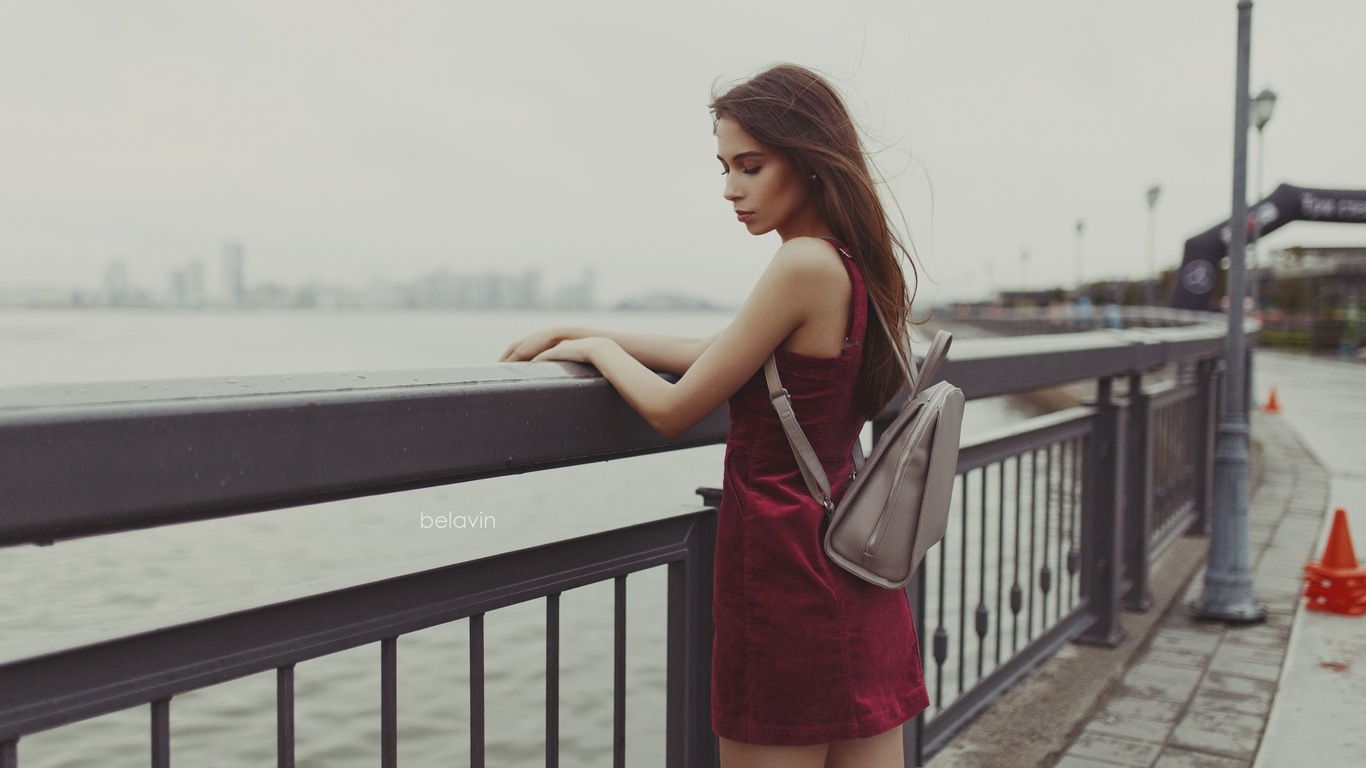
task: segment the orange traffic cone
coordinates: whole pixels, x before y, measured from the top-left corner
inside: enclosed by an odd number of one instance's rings
[[[1280,414],[1280,408],[1278,402],[1276,388],[1273,386],[1271,390],[1269,398],[1263,409],[1265,413],[1276,414]]]
[[[1322,559],[1315,563],[1309,563],[1304,566],[1306,586],[1305,590],[1306,608],[1349,615],[1366,614],[1366,569],[1360,566],[1356,557],[1344,508],[1337,508],[1334,520]]]

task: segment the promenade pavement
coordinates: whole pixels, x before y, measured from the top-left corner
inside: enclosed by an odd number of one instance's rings
[[[1366,766],[1366,616],[1350,617],[1302,610],[1302,565],[1320,557],[1335,507],[1347,509],[1359,559],[1366,555],[1366,363],[1258,350],[1254,356],[1252,434],[1255,450],[1249,527],[1255,595],[1269,609],[1265,623],[1243,626],[1196,622],[1187,608],[1201,594],[1207,537],[1180,537],[1154,565],[1151,574],[1152,608],[1146,613],[1123,613],[1124,639],[1115,649],[1069,644],[1027,676],[929,762],[930,768],[1116,768],[1328,768]],[[1280,416],[1259,412],[1274,385],[1281,408]]]
[[[1302,565],[1320,556],[1335,507],[1346,508],[1359,552],[1366,552],[1366,364],[1258,350],[1253,368],[1255,406],[1264,403],[1274,385],[1282,414],[1254,414],[1252,436],[1261,449],[1262,479],[1249,504],[1255,594],[1268,610],[1267,622],[1245,627],[1192,621],[1186,606],[1201,594],[1203,571],[1191,580],[1182,598],[1171,603],[1109,697],[1082,728],[1055,764],[1058,768],[1111,768],[1118,766],[1165,768],[1326,767],[1366,765],[1366,616],[1348,617],[1302,609]]]

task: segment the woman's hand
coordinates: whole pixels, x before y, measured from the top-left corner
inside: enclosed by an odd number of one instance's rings
[[[558,329],[547,329],[530,335],[511,343],[504,352],[499,362],[511,362],[530,361],[541,353],[553,347],[563,339],[563,333]]]
[[[538,353],[532,358],[532,362],[547,361],[561,361],[593,364],[593,355],[603,349],[605,345],[614,344],[608,339],[597,337],[588,337],[561,341],[553,346]]]

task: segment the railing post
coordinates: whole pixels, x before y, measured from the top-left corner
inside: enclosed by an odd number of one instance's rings
[[[670,563],[668,567],[668,614],[666,707],[667,719],[666,742],[666,767],[671,768],[711,768],[718,764],[716,740],[711,727],[711,705],[710,682],[713,630],[711,609],[716,531],[716,513],[699,517],[690,537],[686,560]]]
[[[1120,575],[1123,559],[1122,539],[1124,498],[1123,487],[1123,453],[1125,442],[1125,408],[1113,400],[1113,378],[1099,379],[1094,432],[1090,437],[1090,449],[1083,487],[1083,523],[1084,555],[1082,559],[1082,584],[1083,596],[1095,620],[1077,640],[1081,643],[1113,647],[1119,644],[1124,635],[1120,620],[1122,584]]]
[[[1125,569],[1128,583],[1123,600],[1124,608],[1140,612],[1148,610],[1152,603],[1149,581],[1149,553],[1154,487],[1152,423],[1151,418],[1151,397],[1144,391],[1141,373],[1129,376],[1128,412],[1128,433],[1124,478],[1126,494],[1125,515]]]

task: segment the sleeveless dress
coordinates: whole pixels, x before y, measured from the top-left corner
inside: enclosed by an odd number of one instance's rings
[[[728,400],[730,417],[716,547],[713,611],[715,629],[712,672],[712,727],[719,736],[739,742],[770,745],[808,745],[878,735],[908,720],[928,706],[917,639],[905,591],[884,589],[861,580],[838,567],[823,551],[824,511],[810,495],[769,397],[762,369]],[[833,358],[810,357],[780,348],[775,352],[778,369],[800,424],[829,477],[836,503],[847,486],[852,469],[850,451],[864,421],[854,409],[853,397],[868,320],[867,293],[858,270],[843,248],[838,246],[853,286],[844,352]]]

